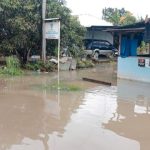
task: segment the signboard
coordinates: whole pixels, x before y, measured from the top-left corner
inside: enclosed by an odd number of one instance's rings
[[[141,67],[145,67],[145,59],[141,58],[143,59],[138,59],[138,66]]]
[[[45,25],[45,38],[48,39],[60,39],[60,25],[59,21],[55,21],[51,22],[46,22]]]
[[[145,59],[145,67],[150,68],[150,59]]]

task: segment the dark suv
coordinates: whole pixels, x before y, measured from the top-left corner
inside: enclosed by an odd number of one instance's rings
[[[115,54],[117,55],[118,51],[111,43],[105,40],[95,40],[93,41],[88,44],[87,45],[85,51],[85,52],[87,56],[91,56],[95,58],[96,59],[100,58],[99,57],[99,55],[103,55],[108,56]]]

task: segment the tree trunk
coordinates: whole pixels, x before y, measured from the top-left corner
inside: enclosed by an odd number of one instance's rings
[[[31,52],[31,48],[30,48],[27,53],[27,63],[29,61],[30,53]]]

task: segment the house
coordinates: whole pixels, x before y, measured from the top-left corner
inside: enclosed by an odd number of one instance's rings
[[[133,80],[143,81],[146,82],[150,82],[150,45],[144,43],[149,43],[150,41],[150,19],[147,21],[140,22],[133,24],[124,26],[113,29],[109,29],[105,30],[105,31],[118,34],[119,38],[119,50],[120,54],[118,58],[118,77],[121,78]]]
[[[87,29],[87,31],[85,35],[85,41],[90,42],[94,40],[105,40],[111,43],[112,45],[114,41],[114,38],[113,33],[104,31],[104,30],[116,28],[113,26],[92,26],[90,27],[85,28]]]

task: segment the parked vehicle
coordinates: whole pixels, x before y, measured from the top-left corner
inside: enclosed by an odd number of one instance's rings
[[[111,56],[111,55],[116,56],[118,55],[118,50],[109,42],[105,40],[95,40],[93,41],[88,44],[87,45],[85,49],[85,53],[87,57],[88,56],[95,58],[93,59],[99,59],[99,57],[100,55]]]

